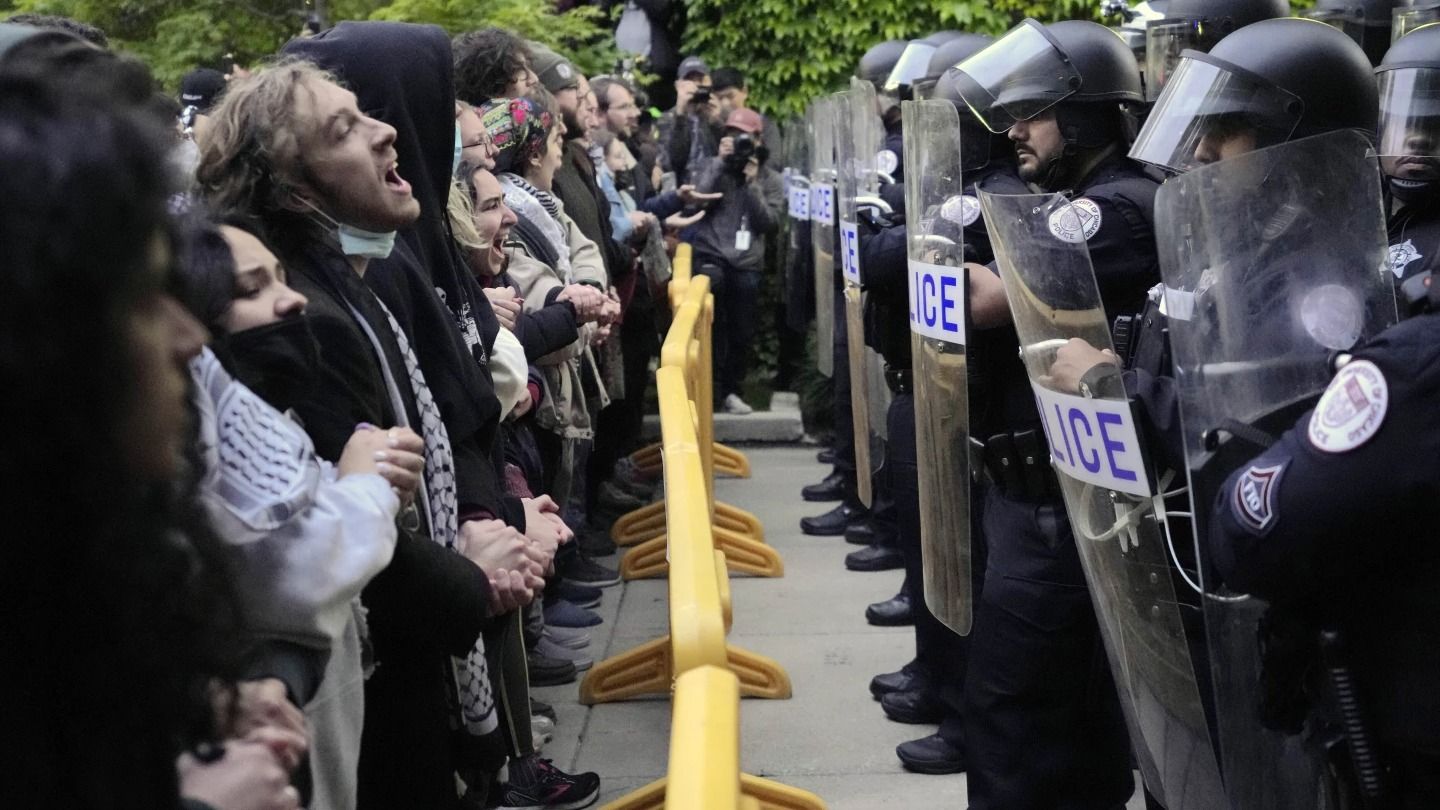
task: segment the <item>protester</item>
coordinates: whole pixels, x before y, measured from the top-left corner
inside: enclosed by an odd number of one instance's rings
[[[202,349],[206,333],[176,299],[167,203],[171,191],[167,134],[153,115],[128,103],[113,74],[90,76],[88,87],[33,77],[12,51],[0,66],[0,185],[8,199],[28,202],[0,210],[0,240],[6,259],[0,282],[0,375],[9,391],[0,410],[16,429],[6,441],[6,458],[27,471],[5,487],[4,505],[19,534],[0,551],[0,585],[8,600],[0,625],[7,652],[0,665],[5,732],[1,746],[14,778],[0,779],[0,803],[12,807],[298,808],[299,796],[286,777],[305,741],[291,732],[251,722],[236,685],[245,659],[239,612],[216,538],[196,500],[193,477],[187,474],[186,363]],[[95,48],[64,33],[48,42]],[[60,317],[79,305],[86,317]]]

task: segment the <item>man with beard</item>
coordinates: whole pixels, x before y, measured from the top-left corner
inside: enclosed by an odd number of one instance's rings
[[[1024,367],[1013,350],[989,355],[986,375],[1003,407],[985,447],[986,468],[992,473],[983,508],[988,555],[983,591],[976,605],[964,704],[970,807],[980,810],[996,808],[1122,806],[1134,791],[1128,737],[1075,542],[1048,456],[1033,394]],[[1078,222],[1056,222],[1050,227],[1057,239],[1086,242],[1108,313],[1135,313],[1159,276],[1151,217],[1157,184],[1124,155],[1133,123],[1129,108],[1144,101],[1136,59],[1113,32],[1092,22],[1066,21],[1045,26],[1028,19],[996,43],[958,65],[960,96],[992,132],[1006,132],[1014,143],[1021,178],[1044,192],[1068,190]],[[992,267],[968,263],[972,329],[1009,329],[1011,314],[1002,282]]]

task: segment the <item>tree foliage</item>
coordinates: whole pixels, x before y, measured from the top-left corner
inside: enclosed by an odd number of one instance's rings
[[[299,34],[312,13],[327,21],[378,19],[439,24],[451,33],[491,26],[507,27],[569,55],[584,71],[601,72],[612,68],[616,57],[608,14],[596,7],[583,6],[562,12],[543,0],[283,0],[0,0],[0,8],[67,16],[95,25],[105,31],[115,47],[135,53],[146,61],[164,86],[173,89],[184,74],[198,65],[228,70],[229,55],[244,66],[276,53],[287,40]]]
[[[998,35],[1027,15],[1043,21],[1066,19],[1099,19],[1100,0],[907,0],[896,4],[869,0],[749,0],[740,4],[730,0],[686,0],[689,12],[686,40],[687,51],[702,54],[711,65],[735,65],[745,70],[752,90],[752,103],[770,114],[786,116],[800,113],[811,98],[840,89],[866,49],[881,40],[917,38],[938,30],[953,29]]]

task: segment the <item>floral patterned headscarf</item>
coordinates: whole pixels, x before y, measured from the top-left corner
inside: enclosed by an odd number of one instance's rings
[[[529,99],[490,99],[478,109],[482,122],[497,151],[495,171],[517,173],[531,158],[543,154],[547,139],[555,123],[554,116]]]

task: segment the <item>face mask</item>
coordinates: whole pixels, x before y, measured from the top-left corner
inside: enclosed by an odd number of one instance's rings
[[[1395,199],[1406,205],[1412,205],[1424,202],[1434,197],[1437,185],[1435,180],[1404,180],[1392,177],[1386,177],[1391,192]]]
[[[319,364],[319,346],[311,330],[307,316],[302,314],[282,319],[278,322],[233,333],[225,339],[224,347],[228,351],[234,376],[272,406],[283,412],[298,405],[314,390]]]
[[[393,249],[397,233],[393,231],[381,233],[371,232],[343,224],[336,228],[341,250],[347,256],[356,256],[374,259],[387,259]]]
[[[461,135],[461,130],[458,121],[455,128],[454,151],[452,163],[452,177],[458,169],[460,165],[462,157],[463,143]]]
[[[368,231],[339,222],[306,199],[297,197],[299,202],[308,207],[336,229],[336,236],[342,253],[347,256],[354,256],[372,259],[385,259],[392,253],[396,237],[395,231],[377,233]]]

